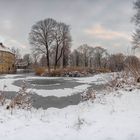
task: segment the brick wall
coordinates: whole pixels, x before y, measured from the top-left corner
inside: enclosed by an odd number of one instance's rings
[[[0,51],[0,73],[14,73],[16,71],[15,64],[15,58],[14,54],[13,54],[9,52],[4,51]]]

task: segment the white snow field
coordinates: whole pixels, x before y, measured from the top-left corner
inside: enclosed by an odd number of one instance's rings
[[[50,108],[46,110],[40,109],[39,110],[33,109],[29,111],[18,109],[13,110],[12,115],[10,110],[6,110],[4,106],[0,106],[0,140],[140,140],[140,89],[135,89],[131,91],[121,90],[110,93],[102,94],[103,95],[98,95],[94,103],[90,102],[91,101],[80,103],[79,105],[71,106],[62,109]]]

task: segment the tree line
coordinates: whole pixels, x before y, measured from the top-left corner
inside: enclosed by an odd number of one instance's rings
[[[128,61],[124,55],[123,54],[109,55],[109,54],[106,49],[103,48],[99,46],[95,47],[84,44],[80,46],[76,49],[72,51],[71,50],[72,38],[70,32],[70,26],[66,24],[61,22],[57,22],[56,20],[49,18],[48,19],[42,20],[33,25],[29,34],[29,42],[30,42],[35,65],[43,66],[43,67],[47,66],[49,73],[51,68],[55,69],[58,68],[64,68],[68,66],[72,67],[87,67],[96,69],[103,68],[109,69],[112,71],[119,71],[123,69],[124,69],[124,65],[125,61]],[[135,58],[133,56],[134,60],[138,59],[135,56]]]
[[[57,66],[58,68],[75,67],[85,68],[89,68],[96,71],[97,70],[102,70],[115,72],[120,71],[122,71],[131,67],[138,68],[140,68],[140,62],[139,58],[133,55],[129,55],[127,56],[121,53],[115,54],[109,54],[106,49],[103,48],[99,46],[95,47],[89,46],[86,44],[84,44],[75,49],[72,51],[69,50],[69,52],[67,58],[66,60],[65,58],[65,65],[63,65],[62,60],[61,58]],[[24,57],[24,60],[28,61],[32,62],[32,64],[37,66],[38,67],[46,67],[47,61],[46,63],[46,58],[43,54],[40,58],[32,56],[33,59],[31,60],[27,59],[30,57]],[[54,59],[51,54],[50,58],[51,62],[50,65],[53,69],[54,66],[52,62],[54,61]]]

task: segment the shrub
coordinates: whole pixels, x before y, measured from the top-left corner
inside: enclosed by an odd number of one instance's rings
[[[17,93],[15,97],[12,99],[7,107],[7,109],[11,109],[10,108],[12,109],[16,107],[24,109],[28,109],[31,108],[32,103],[31,98],[29,94],[29,92],[27,92],[27,86],[25,81],[23,81],[22,87],[20,89]]]
[[[99,68],[95,70],[97,74],[98,73],[106,73],[111,72],[109,69],[105,68]]]
[[[96,98],[96,91],[92,89],[88,89],[88,90],[81,94],[81,100],[84,101],[88,101],[89,100],[94,101]]]
[[[1,90],[0,93],[0,101],[1,105],[4,105],[5,101],[5,94],[4,89],[8,86],[4,85],[3,88],[2,92]]]
[[[46,69],[45,67],[38,67],[36,68],[35,69],[35,74],[40,76],[45,73]]]
[[[125,61],[125,68],[126,72],[132,74],[130,75],[134,77],[136,82],[139,82],[140,76],[140,60],[135,56],[128,56]]]
[[[123,72],[115,73],[112,79],[107,85],[107,89],[112,91],[113,90],[114,91],[115,89],[115,91],[120,89],[124,89],[127,90],[132,91],[132,90],[134,86],[135,84],[136,86],[136,82],[135,79],[131,74],[126,72],[126,71]]]
[[[50,76],[57,77],[61,76],[63,72],[63,70],[61,69],[56,69],[58,70],[53,70],[50,72]]]
[[[0,101],[1,105],[4,105],[5,99],[5,97],[3,91],[0,91]]]

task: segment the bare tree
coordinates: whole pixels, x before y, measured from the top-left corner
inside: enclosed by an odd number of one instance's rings
[[[31,56],[32,61],[33,65],[33,66],[37,66],[38,64],[38,59],[39,57],[37,53],[33,53]],[[45,58],[46,60],[46,57]]]
[[[138,57],[131,55],[133,56],[127,56],[125,60],[125,66],[128,67],[132,67],[138,71],[140,70],[140,61]]]
[[[23,57],[23,61],[28,63],[28,65],[29,67],[32,62],[30,54],[25,54]]]
[[[134,50],[138,48],[140,48],[140,0],[136,0],[134,3],[135,14],[132,18],[133,23],[134,22],[136,29],[135,27],[135,31],[132,36],[133,38],[132,45],[133,43],[133,48]]]
[[[63,56],[63,58],[65,57],[65,53],[66,51],[70,46],[71,38],[70,33],[69,26],[64,23],[58,23],[56,29],[57,30],[54,30],[55,47],[55,60],[54,69],[56,69],[58,63],[61,57]]]
[[[69,65],[69,57],[71,52],[69,44],[70,43],[66,43],[63,49],[62,56],[62,68],[64,68]]]
[[[39,61],[39,63],[42,67],[46,66],[47,63],[45,55],[42,55],[42,56]]]
[[[132,35],[133,39],[132,42],[133,46],[133,50],[136,51],[134,50],[140,47],[140,29],[136,29],[135,32],[134,34],[133,32],[133,37]]]
[[[118,72],[116,71],[120,71],[124,70],[125,60],[125,56],[123,54],[119,53],[120,54],[114,54],[110,56],[108,61],[109,69],[114,72],[114,71]]]
[[[32,27],[31,31],[29,35],[29,39],[30,43],[32,46],[33,52],[37,54],[41,55],[45,54],[47,63],[48,71],[49,73],[50,71],[50,57],[53,56],[54,62],[54,68],[55,70],[57,66],[59,61],[61,60],[62,56],[64,57],[62,58],[66,58],[68,51],[66,51],[70,46],[71,39],[69,26],[64,23],[59,23],[52,19],[48,18],[49,19],[42,20],[38,22],[34,25]],[[51,62],[52,64],[52,59]],[[55,56],[54,54],[55,52]]]
[[[70,55],[70,65],[72,66],[76,66],[76,67],[80,66],[80,62],[81,58],[80,59],[80,54],[77,50],[76,48]]]
[[[62,46],[63,44],[62,57],[62,66],[63,68],[67,66],[69,62],[67,61],[69,61],[69,57],[71,50],[70,51],[71,47],[72,38],[71,40],[70,30],[68,25],[65,25],[63,29],[63,42]]]
[[[99,46],[97,47],[95,47],[94,50],[94,67],[99,68],[103,67],[102,66],[102,61],[104,57],[108,55],[107,51],[103,48]]]
[[[93,68],[101,68],[101,67],[105,68],[107,65],[107,63],[105,62],[107,59],[109,55],[105,49],[101,47],[93,47],[86,44],[84,44],[80,46],[71,53],[70,58],[70,65],[73,66],[87,67],[91,68],[95,67]]]
[[[32,27],[31,31],[29,35],[29,41],[30,43],[33,47],[33,52],[36,53],[41,54],[45,54],[46,56],[48,71],[49,73],[50,71],[50,67],[49,52],[50,46],[51,48],[54,44],[54,31],[56,28],[56,24],[58,23],[54,20],[50,18],[47,19],[43,20],[42,20],[38,22],[34,25]]]
[[[83,58],[83,63],[85,64],[83,64],[86,68],[88,65],[88,58],[89,46],[86,44],[84,44],[80,46],[77,50],[81,53]]]
[[[16,60],[21,59],[21,53],[19,49],[14,47],[12,47],[11,51],[14,53],[15,57]]]

